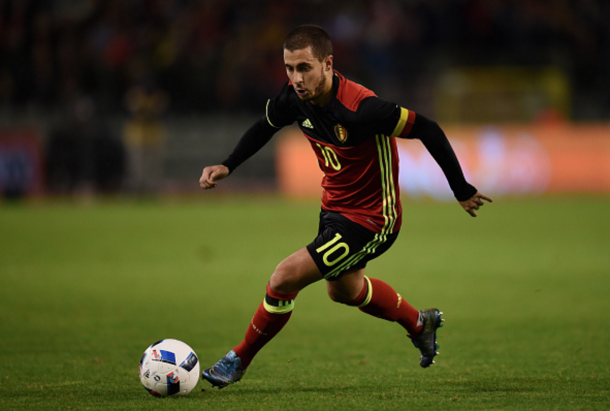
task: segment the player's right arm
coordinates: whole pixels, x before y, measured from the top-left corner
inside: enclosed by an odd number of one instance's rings
[[[290,83],[286,82],[282,90],[275,98],[268,101],[266,109],[266,114],[251,126],[244,134],[239,141],[231,154],[221,164],[204,168],[202,175],[199,181],[201,189],[210,189],[216,186],[218,181],[225,178],[229,175],[239,166],[266,145],[277,131],[287,125],[291,124],[295,119],[295,114],[289,101],[290,96],[296,96]]]
[[[218,165],[209,166],[204,168],[199,182],[201,188],[206,189],[215,188],[218,181],[225,178],[240,165],[261,149],[272,137],[278,129],[271,126],[268,122],[266,117],[263,117],[248,129],[241,138],[232,152],[225,161]]]
[[[211,189],[216,187],[218,181],[223,179],[229,175],[229,168],[222,164],[220,165],[208,166],[203,169],[202,175],[199,181],[201,189]]]

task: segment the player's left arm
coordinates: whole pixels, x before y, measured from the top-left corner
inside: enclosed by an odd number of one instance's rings
[[[484,201],[493,202],[491,198],[481,193],[466,181],[459,162],[451,145],[444,132],[437,123],[428,119],[424,116],[390,102],[374,97],[370,97],[363,100],[358,109],[358,115],[363,124],[371,124],[377,131],[389,136],[421,140],[425,147],[440,167],[446,177],[452,191],[460,204],[471,216],[476,217],[478,209],[483,205]]]
[[[392,135],[404,138],[415,138],[420,140],[442,170],[459,204],[473,217],[477,217],[477,211],[486,202],[494,202],[491,198],[481,193],[473,186],[466,181],[461,166],[449,141],[444,132],[438,124],[422,115],[400,107],[400,118]]]

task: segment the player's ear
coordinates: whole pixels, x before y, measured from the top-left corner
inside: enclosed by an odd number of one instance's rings
[[[330,55],[326,57],[323,63],[324,63],[324,67],[326,71],[332,70],[333,66],[333,57],[334,56]]]

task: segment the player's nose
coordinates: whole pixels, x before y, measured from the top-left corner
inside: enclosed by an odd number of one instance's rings
[[[293,77],[293,83],[297,84],[298,85],[302,85],[303,81],[303,75],[297,72],[296,71]]]

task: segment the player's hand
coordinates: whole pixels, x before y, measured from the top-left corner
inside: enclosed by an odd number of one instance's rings
[[[229,170],[227,166],[221,165],[215,165],[213,166],[209,166],[204,168],[199,182],[202,189],[211,189],[216,187],[218,181],[223,179],[229,175]]]
[[[473,196],[467,200],[459,202],[466,212],[467,212],[473,217],[477,217],[477,210],[484,205],[484,201],[491,203],[493,202],[493,199],[479,192],[478,192]]]

